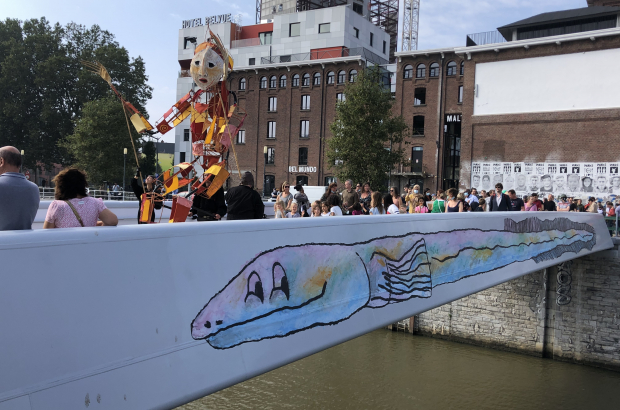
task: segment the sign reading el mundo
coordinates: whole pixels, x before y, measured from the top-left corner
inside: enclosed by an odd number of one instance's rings
[[[313,173],[317,172],[317,168],[316,167],[306,166],[289,166],[289,172],[294,173]]]

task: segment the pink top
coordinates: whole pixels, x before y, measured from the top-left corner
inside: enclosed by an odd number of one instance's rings
[[[535,203],[531,205],[527,204],[525,204],[525,211],[538,211],[537,205]]]
[[[44,221],[54,223],[55,227],[58,228],[81,227],[79,222],[69,205],[65,201],[55,200],[50,205]],[[99,214],[104,210],[107,209],[102,200],[89,197],[79,198],[75,198],[70,200],[83,221],[85,227],[91,227],[96,226]]]
[[[424,206],[419,206],[415,207],[415,213],[429,213],[428,207]]]

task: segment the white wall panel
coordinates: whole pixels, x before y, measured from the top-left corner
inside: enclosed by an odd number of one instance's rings
[[[474,115],[486,115],[612,108],[620,107],[620,81],[617,68],[620,64],[620,49],[598,51],[477,64],[475,78],[478,93],[474,100]]]

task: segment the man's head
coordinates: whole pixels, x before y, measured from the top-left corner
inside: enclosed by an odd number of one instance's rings
[[[498,195],[500,195],[502,194],[503,186],[501,183],[497,183],[495,186],[495,190]]]
[[[154,176],[150,175],[148,175],[145,180],[146,183],[148,184],[152,184],[156,181],[155,180]]]
[[[497,184],[498,183],[502,183],[503,181],[503,175],[499,174],[495,174],[493,178],[493,182]]]
[[[589,200],[587,200],[591,203],[596,201],[596,198],[594,197],[589,197]]]
[[[567,199],[566,195],[562,195],[564,196],[560,196],[562,197],[560,198],[562,202],[566,202],[567,200]]]
[[[555,178],[556,189],[564,189],[565,181],[565,176],[563,175],[556,175]]]
[[[472,188],[471,190],[471,194],[477,196],[478,194],[478,193],[476,188]]]
[[[554,200],[554,196],[551,194],[549,194],[548,197],[548,201],[552,201]]]
[[[481,190],[481,197],[483,197],[483,198],[487,197],[487,191],[485,190]]]
[[[552,180],[551,175],[548,174],[541,177],[541,179],[542,183],[546,190],[547,189],[551,189],[552,187]]]
[[[473,185],[477,186],[480,185],[480,176],[478,175],[474,175],[473,178]]]
[[[620,176],[612,176],[610,179],[610,184],[615,188],[620,188]]]
[[[349,190],[351,189],[353,184],[352,180],[346,180],[345,183],[345,189]]]
[[[488,175],[483,175],[482,180],[482,186],[485,187],[489,187],[490,185],[490,176]]]
[[[601,190],[605,189],[606,181],[606,177],[601,175],[597,177],[597,184],[596,182],[597,189]]]
[[[20,153],[15,147],[9,146],[4,147],[0,148],[0,175],[6,172],[19,172],[22,164],[22,158]]]
[[[577,192],[580,180],[580,179],[579,175],[575,174],[569,174],[567,178],[568,183],[568,187],[571,192]]]
[[[526,180],[526,176],[523,174],[518,174],[517,177],[517,184],[520,188],[521,187],[525,186]]]
[[[503,182],[507,188],[513,186],[514,184],[514,177],[511,175],[506,175],[505,177],[504,175],[504,180]]]
[[[538,193],[533,193],[532,192],[531,197],[534,198],[534,201],[538,200]]]
[[[530,186],[535,187],[537,187],[538,183],[539,180],[537,175],[531,175],[530,178]]]
[[[466,189],[464,192],[465,199],[466,198],[468,198],[471,192],[469,189]]]
[[[516,192],[516,191],[512,189],[508,191],[508,196],[509,194],[510,199],[514,200],[517,199]]]
[[[582,185],[583,183],[584,188],[588,188],[592,186],[592,178],[588,177],[584,177],[582,180]]]
[[[247,171],[243,174],[240,185],[244,185],[249,187],[253,187],[254,185],[254,180],[253,175],[251,172]]]

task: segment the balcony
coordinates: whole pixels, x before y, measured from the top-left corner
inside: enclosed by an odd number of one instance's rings
[[[265,57],[261,57],[261,64],[272,64],[298,62],[304,61],[326,59],[347,57],[360,56],[373,63],[378,65],[387,64],[388,60],[362,47],[356,48],[350,48],[342,47],[341,49],[315,50],[305,53],[294,54]]]
[[[467,47],[484,45],[491,44],[503,43],[508,42],[498,30],[493,31],[471,34],[467,34],[466,45]]]

